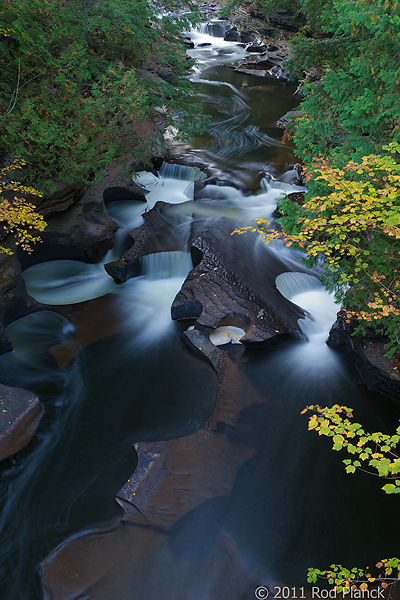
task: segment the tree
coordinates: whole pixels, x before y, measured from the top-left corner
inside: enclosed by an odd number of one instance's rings
[[[170,123],[179,128],[197,127],[199,120],[190,118],[190,84],[184,76],[187,66],[178,32],[191,19],[193,15],[173,16],[181,5],[178,1],[152,2],[145,0],[85,0],[9,0],[0,11],[0,67],[3,75],[0,84],[0,126],[2,151],[22,158],[28,165],[27,182],[43,187],[55,176],[62,179],[88,181],[117,156],[131,150],[138,160],[147,159],[162,148],[164,130]]]
[[[321,8],[309,3],[308,21],[316,16],[321,29],[315,38],[300,34],[293,40],[293,58],[289,66],[301,77],[313,67],[314,81],[305,78],[304,93],[305,97],[300,106],[303,114],[296,122],[295,144],[301,157],[308,165],[315,155],[328,159],[331,164],[343,165],[350,157],[358,159],[363,155],[380,152],[381,145],[393,141],[400,141],[400,104],[398,100],[400,91],[400,67],[398,59],[400,51],[400,20],[398,0],[351,0],[347,2],[332,0]],[[315,81],[315,69],[319,76]]]

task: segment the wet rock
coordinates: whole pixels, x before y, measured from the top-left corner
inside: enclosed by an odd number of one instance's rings
[[[126,200],[130,200],[141,201],[146,202],[145,194],[149,191],[133,182],[128,187],[116,186],[109,187],[105,189],[103,193],[103,197],[105,204],[113,201]]]
[[[42,243],[35,245],[34,250],[30,255],[18,249],[18,256],[24,269],[28,267],[48,260],[63,259],[74,259],[89,262],[98,262],[113,245],[113,233],[118,227],[112,220],[106,211],[102,195],[98,197],[89,187],[81,198],[62,213],[48,218],[48,225],[41,235]]]
[[[82,194],[86,186],[77,181],[69,182],[59,180],[55,180],[52,182],[56,189],[52,194],[41,199],[37,203],[38,211],[45,217],[59,213],[66,210],[77,201]]]
[[[349,363],[353,365],[358,373],[359,381],[366,386],[372,391],[377,392],[394,401],[400,404],[400,364],[384,356],[384,346],[387,340],[383,338],[377,338],[358,336],[353,336],[354,327],[345,321],[343,313],[339,312],[337,320],[331,329],[327,343],[330,347],[341,353]]]
[[[240,42],[241,40],[241,35],[237,28],[238,27],[232,27],[232,28],[226,31],[224,37],[226,41],[236,42]]]
[[[223,320],[225,325],[231,324],[239,327],[242,322],[247,332],[241,342],[248,343],[264,342],[280,334],[301,335],[297,320],[304,314],[301,309],[285,299],[276,289],[275,278],[279,274],[289,269],[276,254],[266,252],[258,256],[254,246],[257,238],[250,235],[230,237],[235,226],[232,220],[224,218],[199,236],[192,244],[192,249],[201,254],[201,259],[197,266],[190,272],[172,306],[172,317],[177,320],[193,317],[198,318],[195,327],[206,332],[215,329]],[[230,323],[229,318],[236,320]]]
[[[241,41],[245,43],[252,43],[257,41],[257,37],[253,34],[245,31],[241,31]]]
[[[266,50],[267,49],[265,45],[256,45],[254,44],[249,46],[245,49],[249,52],[254,53],[264,53]]]
[[[206,47],[211,46],[213,45],[209,42],[206,42],[198,44],[198,47]]]
[[[39,400],[36,395],[26,390],[13,388],[0,384],[0,460],[3,460],[19,451],[29,443],[33,436],[43,412],[43,408]]]
[[[6,333],[5,328],[13,321],[39,309],[40,308],[37,302],[27,294],[26,286],[21,274],[21,266],[15,254],[10,256],[1,253],[0,258],[0,271],[2,276],[0,286],[0,354],[7,352],[12,350],[12,345]]]

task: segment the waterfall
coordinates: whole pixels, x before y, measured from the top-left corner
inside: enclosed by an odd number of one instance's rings
[[[174,252],[161,252],[147,255],[140,258],[141,269],[144,276],[151,281],[170,278],[184,278],[192,267],[192,261],[189,253],[176,251]]]
[[[206,177],[205,173],[200,170],[200,168],[196,167],[188,166],[175,163],[171,163],[163,162],[161,166],[159,171],[159,175],[164,178],[169,178],[188,181],[192,182],[200,180],[207,178]]]
[[[226,22],[211,21],[206,23],[201,24],[200,29],[200,33],[214,37],[223,38],[225,34],[227,27]]]
[[[298,305],[308,313],[305,317],[299,320],[299,327],[308,338],[308,342],[295,351],[299,354],[299,365],[329,370],[338,360],[336,355],[326,344],[330,329],[336,319],[337,312],[341,308],[336,302],[333,294],[329,294],[321,283],[316,277],[303,273],[289,272],[291,273],[283,273],[276,278],[276,285],[281,294],[293,303]]]

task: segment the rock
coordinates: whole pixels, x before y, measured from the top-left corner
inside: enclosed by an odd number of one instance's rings
[[[129,187],[115,186],[106,188],[103,193],[103,197],[105,204],[113,201],[126,200],[133,200],[146,202],[145,194],[149,191],[133,182]]]
[[[253,34],[245,31],[241,31],[241,41],[245,43],[252,43],[257,41],[257,37]]]
[[[144,200],[145,190],[132,181],[130,177],[126,175],[124,165],[131,163],[131,170],[139,170],[142,165],[135,165],[130,157],[124,157],[108,169],[106,175],[97,182],[86,187],[83,192],[80,187],[76,192],[72,200],[65,205],[66,209],[61,213],[55,210],[62,204],[49,204],[50,200],[44,204],[50,211],[47,218],[48,226],[41,236],[43,243],[37,244],[31,254],[18,250],[18,256],[24,269],[35,264],[51,259],[74,259],[89,262],[99,262],[113,245],[113,234],[117,227],[108,214],[104,203],[119,199],[127,199]]]
[[[52,194],[34,202],[37,206],[39,212],[45,217],[65,211],[72,205],[77,202],[79,198],[82,194],[86,186],[77,181],[69,182],[58,180],[51,181],[56,188]]]
[[[26,286],[21,274],[21,266],[15,254],[10,256],[5,254],[0,254],[0,270],[1,274],[0,293],[0,354],[7,352],[12,350],[12,346],[5,331],[5,327],[15,320],[41,309],[36,301],[27,294]]]
[[[265,45],[258,45],[254,44],[250,46],[249,46],[246,48],[248,52],[255,53],[264,53],[266,50],[267,49]]]
[[[276,45],[272,44],[267,47],[268,52],[275,52],[279,50],[279,49]]]
[[[277,291],[275,284],[275,276],[289,269],[280,259],[267,251],[258,259],[253,247],[257,237],[252,235],[230,237],[235,225],[231,219],[224,218],[203,233],[192,243],[192,255],[196,266],[189,274],[172,305],[172,318],[178,320],[190,318],[198,318],[195,327],[204,331],[209,331],[221,324],[239,326],[248,331],[242,341],[246,343],[264,342],[280,333],[295,337],[301,335],[297,320],[304,314],[301,309],[288,301]]]
[[[19,451],[29,443],[33,436],[43,411],[42,405],[36,395],[26,390],[13,388],[0,384],[0,460],[3,460]]]
[[[113,233],[118,227],[112,220],[106,211],[102,195],[98,198],[92,188],[88,188],[78,201],[61,214],[49,218],[47,227],[41,235],[42,243],[35,245],[34,251],[30,254],[18,249],[18,255],[23,269],[47,260],[64,259],[75,259],[87,262],[98,262],[113,245]]]
[[[346,322],[342,312],[338,312],[338,317],[330,332],[327,344],[332,348],[344,355],[347,361],[354,366],[358,374],[360,382],[365,385],[372,391],[377,392],[394,401],[400,404],[400,376],[399,367],[391,360],[384,356],[384,346],[387,341],[383,338],[377,338],[358,336],[353,336],[354,327]]]
[[[206,47],[211,46],[213,45],[209,42],[206,42],[198,44],[198,47]]]
[[[241,35],[237,28],[238,27],[232,27],[232,28],[226,31],[224,37],[226,41],[236,42],[240,42],[241,40]]]

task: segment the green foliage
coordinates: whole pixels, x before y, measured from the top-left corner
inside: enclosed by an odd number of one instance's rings
[[[344,406],[335,405],[331,407],[322,407],[318,405],[312,405],[303,409],[302,414],[309,411],[313,413],[309,419],[308,429],[315,431],[320,435],[332,438],[334,451],[346,450],[350,458],[343,460],[347,473],[354,473],[357,469],[383,478],[389,481],[382,488],[387,494],[400,493],[400,460],[398,448],[400,440],[400,424],[394,435],[389,435],[379,432],[367,433],[361,425],[352,421],[353,415],[352,409]],[[374,584],[386,588],[400,580],[400,559],[396,558],[381,559],[375,566],[378,571],[372,575],[369,566],[365,569],[354,568],[348,569],[340,565],[330,565],[329,569],[324,570],[309,568],[307,579],[309,583],[316,583],[319,577],[327,579],[329,584],[334,586],[337,592],[354,589],[367,590],[369,585]]]
[[[359,159],[363,155],[379,152],[382,144],[392,141],[400,141],[400,105],[398,101],[400,89],[400,65],[398,59],[400,48],[400,14],[397,0],[354,0],[347,2],[333,0],[322,8],[318,15],[322,36],[311,38],[299,35],[293,41],[294,55],[290,66],[300,77],[312,67],[320,74],[318,80],[311,82],[306,80],[304,88],[305,98],[301,104],[303,115],[297,120],[295,141],[299,154],[308,165],[315,155],[321,156],[338,165],[344,164],[350,157]]]
[[[75,0],[9,0],[0,11],[0,67],[3,75],[0,84],[0,119],[3,150],[22,157],[29,165],[30,179],[43,184],[51,177],[87,180],[119,155],[129,151],[139,160],[147,158],[162,148],[164,128],[173,123],[178,129],[196,127],[199,121],[190,117],[190,83],[184,77],[187,65],[178,33],[194,17],[189,13],[179,17],[174,16],[182,6],[173,0],[150,2],[146,0],[89,0],[82,2]]]

